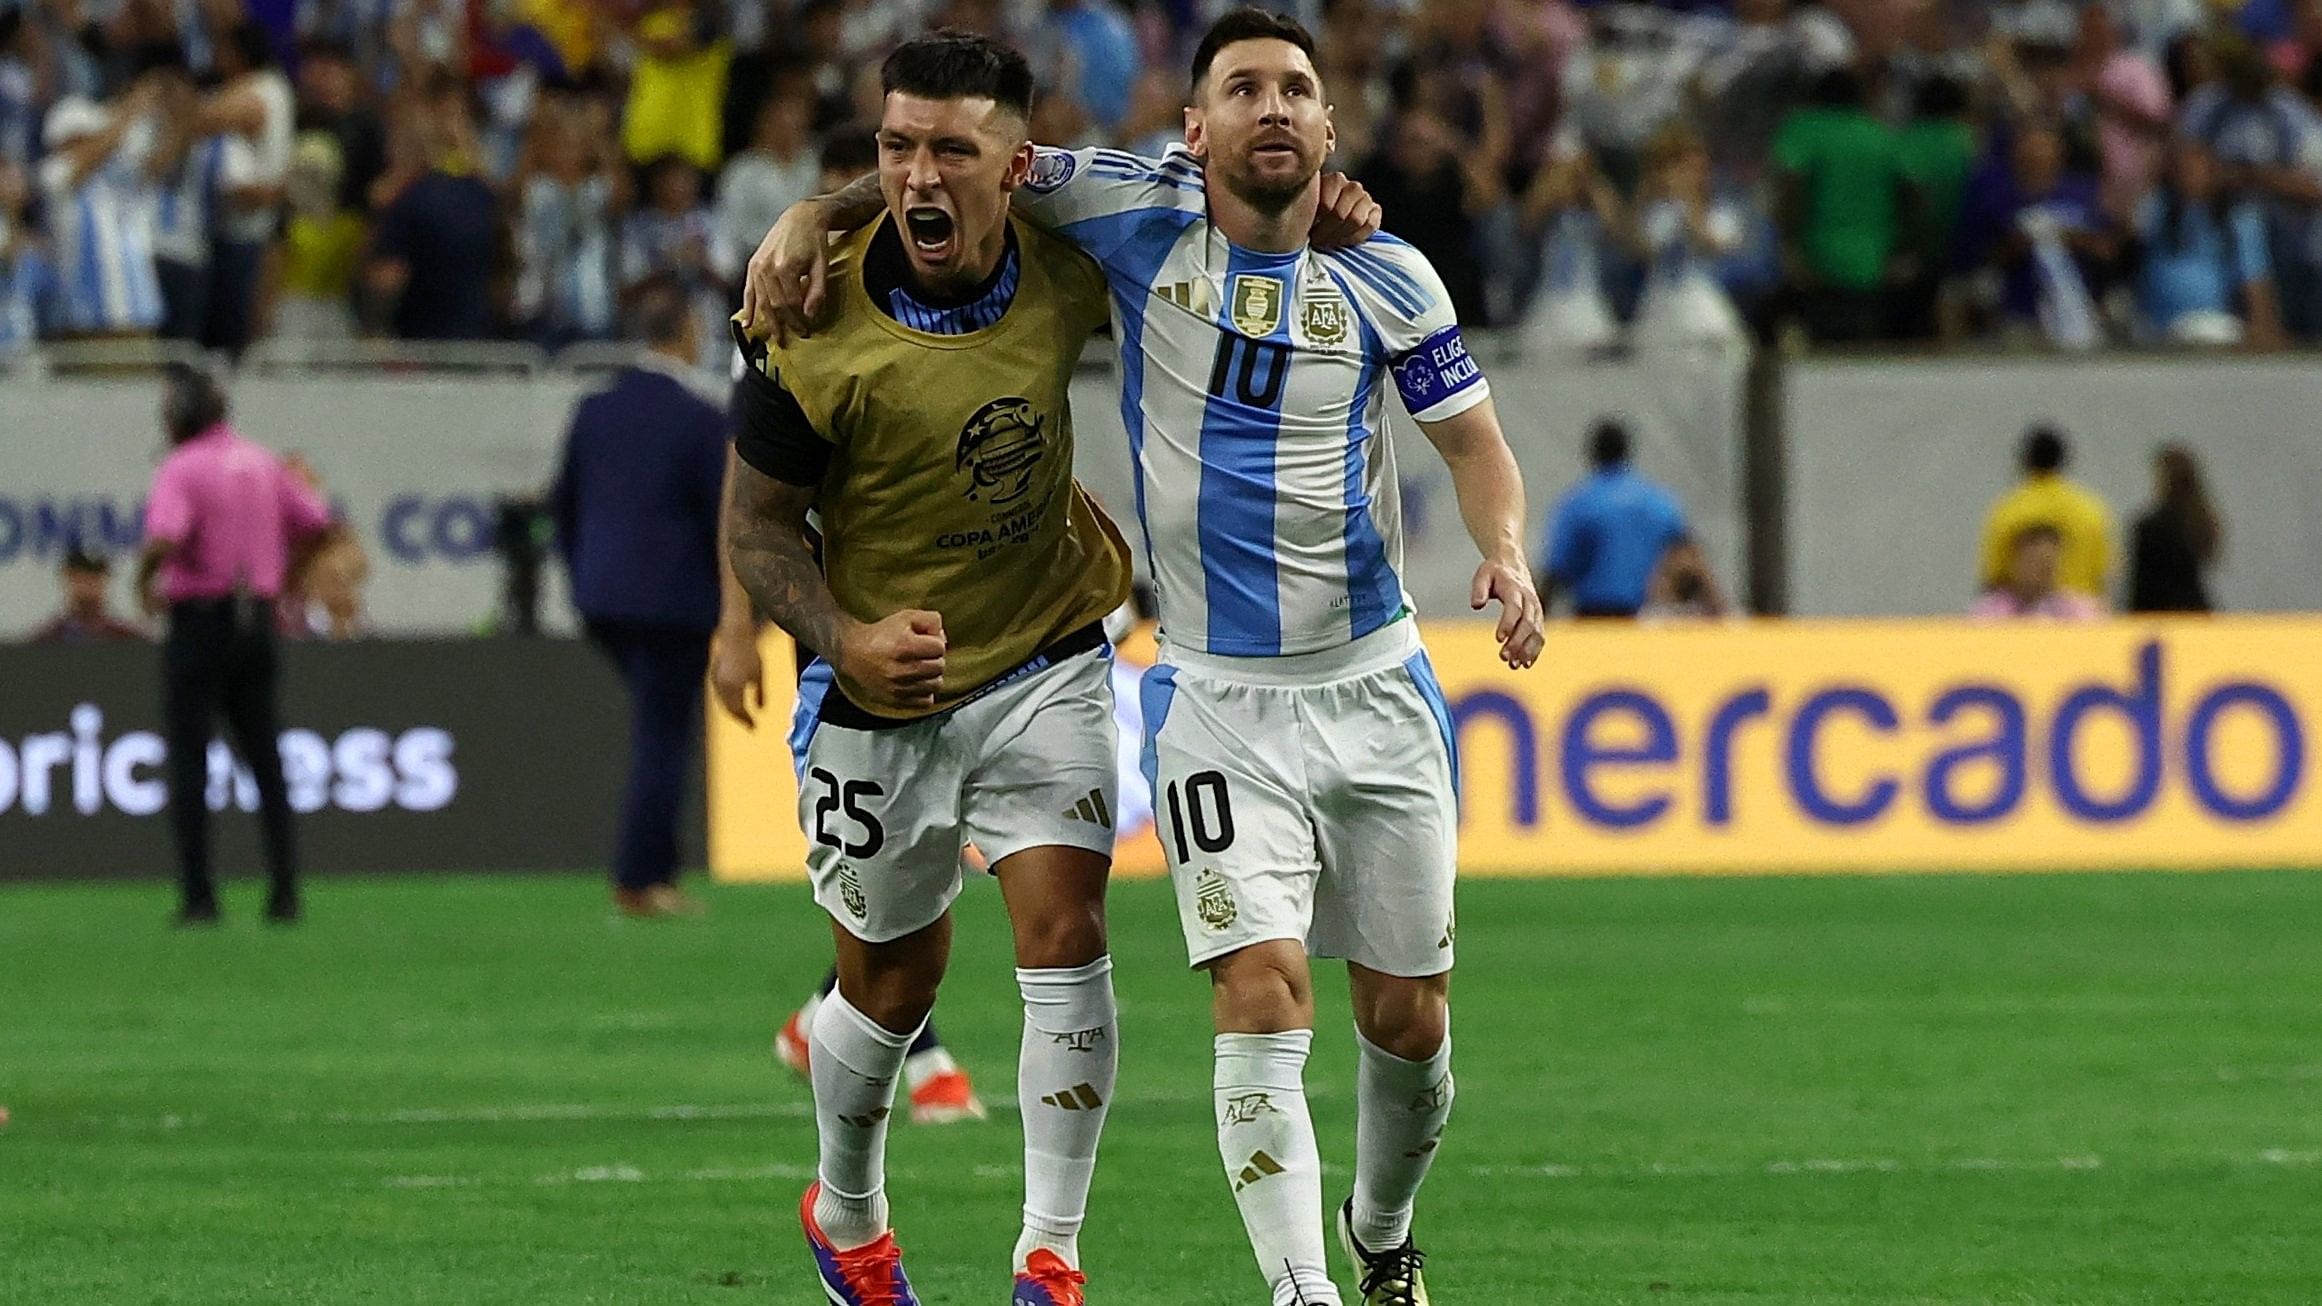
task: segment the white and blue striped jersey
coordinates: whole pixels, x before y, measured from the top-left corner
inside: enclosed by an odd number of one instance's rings
[[[124,148],[74,186],[70,184],[71,162],[61,154],[49,156],[40,167],[57,282],[56,328],[74,333],[122,333],[154,331],[163,321],[163,304],[155,263],[155,192],[138,161]]]
[[[1389,379],[1411,417],[1427,423],[1452,417],[1486,398],[1487,384],[1463,344],[1448,296],[1432,265],[1410,245],[1385,235],[1347,251],[1270,254],[1234,247],[1208,222],[1202,167],[1182,146],[1155,161],[1112,150],[1040,150],[1017,210],[1074,242],[1101,265],[1110,286],[1123,420],[1129,436],[1148,566],[1166,639],[1186,649],[1222,656],[1286,656],[1334,648],[1378,630],[1410,610],[1401,571],[1401,513],[1385,408]]]

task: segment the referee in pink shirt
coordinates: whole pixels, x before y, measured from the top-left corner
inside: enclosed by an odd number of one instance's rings
[[[333,530],[328,505],[271,451],[242,437],[227,424],[227,399],[215,379],[195,369],[175,364],[169,370],[162,422],[172,448],[156,473],[147,506],[138,586],[149,611],[168,614],[164,651],[164,704],[170,813],[181,873],[180,925],[213,925],[219,916],[207,836],[208,749],[221,714],[236,750],[256,780],[271,889],[265,915],[275,923],[296,922],[300,913],[293,820],[279,749],[278,671],[273,611],[294,568],[294,555],[306,555]]]

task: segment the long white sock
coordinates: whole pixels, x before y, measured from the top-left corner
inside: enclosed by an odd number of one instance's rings
[[[1303,1089],[1303,1069],[1311,1048],[1312,1031],[1303,1030],[1272,1034],[1219,1034],[1215,1041],[1215,1094],[1220,1152],[1256,1258],[1271,1287],[1274,1306],[1339,1306],[1340,1298],[1328,1274],[1324,1249],[1321,1166],[1313,1125]]]
[[[898,1075],[917,1029],[899,1032],[883,1029],[834,991],[821,1002],[811,1027],[810,1068],[820,1142],[818,1177],[823,1187],[815,1210],[816,1221],[837,1248],[844,1250],[873,1242],[888,1229],[888,1203],[884,1190],[885,1148]]]
[[[1115,1091],[1118,1063],[1118,1027],[1110,956],[1075,969],[1016,970],[1026,1013],[1019,1062],[1018,1093],[1025,1138],[1025,1223],[1014,1256],[1019,1270],[1033,1250],[1047,1248],[1078,1269],[1077,1236],[1083,1224],[1101,1133]]]
[[[1455,1096],[1448,1029],[1443,1044],[1428,1060],[1415,1062],[1395,1057],[1356,1034],[1360,1048],[1358,1080],[1357,1158],[1353,1199],[1353,1232],[1364,1249],[1381,1251],[1400,1246],[1409,1235],[1413,1203],[1433,1160]]]

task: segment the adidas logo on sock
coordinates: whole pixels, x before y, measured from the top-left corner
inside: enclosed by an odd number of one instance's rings
[[[1113,828],[1113,815],[1101,790],[1092,789],[1072,807],[1064,810],[1061,814],[1065,819],[1089,823],[1108,830]]]
[[[1284,1167],[1266,1152],[1261,1150],[1255,1152],[1236,1178],[1234,1188],[1237,1193],[1250,1186],[1270,1177],[1284,1173]]]
[[[1069,1090],[1040,1098],[1041,1103],[1069,1111],[1094,1110],[1104,1105],[1104,1100],[1088,1083],[1082,1083]]]

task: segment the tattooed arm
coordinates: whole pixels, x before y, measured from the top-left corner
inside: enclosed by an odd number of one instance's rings
[[[849,621],[832,594],[808,543],[806,519],[817,493],[816,487],[787,484],[737,460],[733,471],[728,509],[730,562],[733,573],[755,606],[808,648],[835,653],[841,647]]]
[[[910,715],[932,709],[941,690],[946,646],[940,614],[909,608],[868,624],[848,616],[832,593],[807,541],[806,515],[818,492],[814,487],[787,484],[738,461],[729,502],[731,567],[755,606],[805,646],[821,653],[867,700],[864,707],[894,715]]]
[[[778,344],[808,334],[823,305],[827,267],[826,245],[828,232],[854,230],[876,219],[886,207],[876,174],[868,174],[839,189],[801,201],[786,210],[749,260],[745,283],[742,318],[753,334],[770,337]]]

